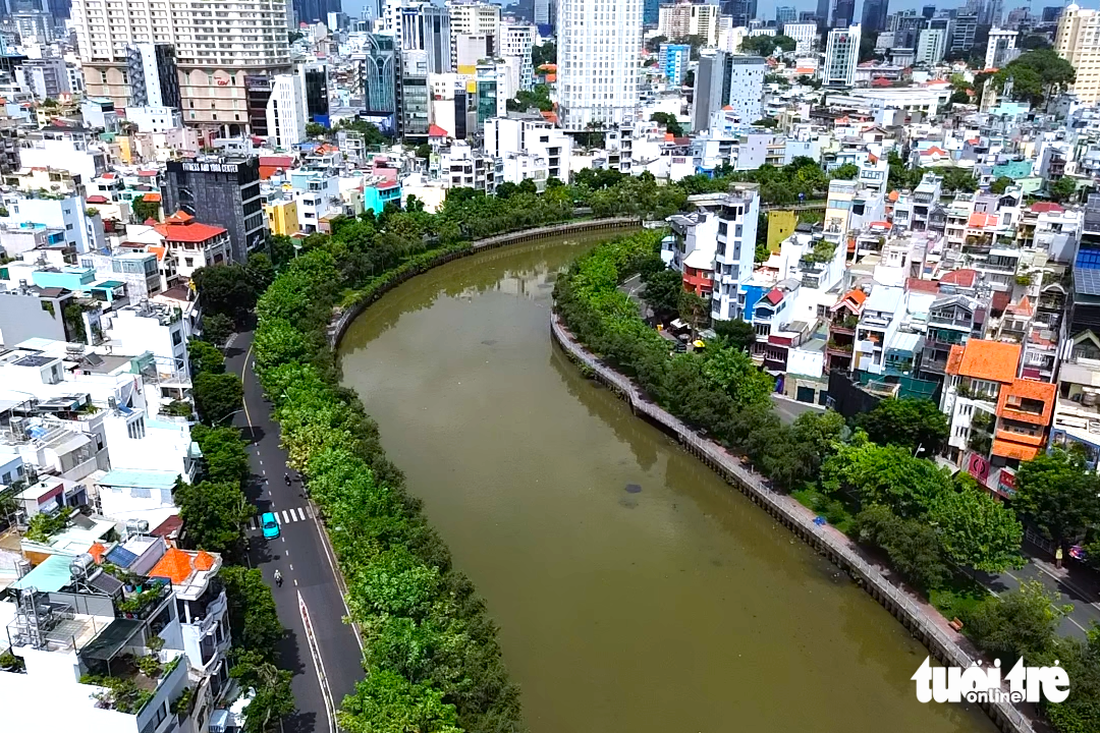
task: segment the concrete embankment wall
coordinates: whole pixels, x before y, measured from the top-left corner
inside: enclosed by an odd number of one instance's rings
[[[375,291],[370,298],[365,299],[339,313],[330,324],[328,330],[328,340],[331,347],[335,349],[351,322],[369,306],[390,290],[415,276],[448,262],[487,250],[573,234],[580,234],[604,230],[611,230],[641,227],[642,221],[636,217],[613,217],[607,218],[556,224],[499,235],[475,241],[468,249],[443,253],[416,268],[411,268]]]
[[[844,534],[832,527],[814,524],[814,513],[789,496],[772,490],[764,478],[716,443],[701,437],[690,427],[643,396],[633,382],[603,363],[577,342],[563,325],[556,314],[551,314],[551,332],[554,340],[568,356],[591,376],[628,402],[634,414],[647,420],[678,440],[682,447],[715,471],[773,517],[851,576],[856,582],[893,615],[945,666],[969,667],[974,660],[972,653],[964,649],[965,638],[946,627],[946,620],[932,608],[893,582]],[[981,703],[983,709],[1004,733],[1035,733],[1030,721],[1011,703]]]

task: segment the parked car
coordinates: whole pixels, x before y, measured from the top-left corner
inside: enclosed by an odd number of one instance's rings
[[[280,536],[280,529],[274,513],[268,512],[262,514],[261,521],[264,539],[272,539]]]

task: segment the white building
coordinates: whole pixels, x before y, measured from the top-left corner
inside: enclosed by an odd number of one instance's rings
[[[916,63],[930,65],[934,65],[940,62],[946,54],[949,30],[945,28],[925,28],[920,31],[916,52]]]
[[[275,149],[286,151],[306,139],[307,109],[300,77],[294,74],[281,74],[274,77],[271,84],[271,95],[268,101],[266,110],[269,142]]]
[[[565,183],[569,182],[572,159],[573,139],[539,115],[524,113],[513,113],[506,116],[486,119],[484,130],[484,149],[489,156],[503,158],[509,155],[527,153],[536,155],[546,161],[548,177],[556,178]]]
[[[796,41],[795,54],[800,55],[812,53],[816,47],[817,27],[816,23],[787,23],[783,25],[783,34],[791,38]]]
[[[859,24],[843,28],[834,28],[829,31],[827,39],[825,58],[821,71],[823,84],[827,86],[852,86],[854,82],[861,37],[861,29]]]
[[[692,128],[696,131],[707,129],[714,114],[726,108],[745,125],[750,125],[763,117],[763,96],[764,80],[767,70],[766,61],[761,57],[720,52],[704,57],[696,70],[692,114]]]
[[[66,170],[73,174],[82,176],[82,180],[88,181],[107,171],[107,156],[92,130],[84,128],[67,128],[59,126],[49,126],[31,133],[20,139],[19,159],[22,166],[29,168],[52,168]]]
[[[183,127],[182,114],[178,109],[171,107],[142,106],[144,107],[131,107],[126,109],[126,120],[136,125],[139,132],[146,133],[163,133]]]
[[[517,73],[512,82],[512,88],[519,90],[528,90],[534,85],[534,72],[532,58],[532,51],[537,33],[536,26],[519,23],[502,23],[500,27],[500,55],[508,64],[510,69],[515,68]]]
[[[642,14],[642,0],[560,0],[558,19],[558,75],[559,119],[566,130],[584,130],[591,122],[611,126],[632,121],[638,102],[639,50],[641,46]]]
[[[715,262],[714,286],[711,302],[711,318],[717,320],[734,320],[741,317],[741,306],[738,299],[739,286],[751,278],[753,271],[760,200],[757,190],[753,185],[738,184],[726,196],[720,208]]]
[[[89,217],[83,200],[78,196],[74,195],[58,198],[36,198],[24,197],[21,193],[4,194],[4,204],[9,213],[8,224],[42,224],[49,228],[65,230],[65,241],[73,246],[77,254],[81,254],[102,249],[105,245],[105,239],[103,225],[98,215]]]
[[[132,91],[128,73],[128,47],[141,43],[172,44],[175,48],[185,122],[233,137],[246,129],[250,123],[246,76],[269,76],[290,71],[288,32],[289,3],[284,0],[235,0],[232,10],[216,10],[203,0],[175,0],[169,4],[157,0],[74,0],[71,11],[71,23],[75,31],[88,94],[112,98],[121,107],[129,106]]]
[[[1018,34],[1016,30],[999,29],[995,27],[990,29],[987,44],[985,60],[985,69],[999,68],[1017,55],[1016,44]]]

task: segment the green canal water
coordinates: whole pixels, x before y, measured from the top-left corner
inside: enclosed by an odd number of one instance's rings
[[[373,305],[351,326],[342,344],[344,383],[356,390],[381,429],[384,446],[408,477],[408,485],[453,551],[456,565],[472,577],[498,624],[506,663],[522,689],[525,716],[532,733],[708,733],[724,731],[763,733],[992,732],[996,730],[977,708],[918,703],[910,677],[927,654],[885,610],[787,531],[654,428],[632,416],[626,405],[580,375],[548,339],[548,319],[554,278],[574,258],[607,234],[495,250],[448,264],[402,285]]]

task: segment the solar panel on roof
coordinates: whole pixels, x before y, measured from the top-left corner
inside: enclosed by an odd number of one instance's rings
[[[120,567],[127,568],[136,561],[137,556],[133,553],[120,546],[116,546],[106,554],[106,560]]]
[[[29,430],[32,437],[36,439],[41,439],[45,437],[49,432],[46,428],[39,426],[32,426]]]
[[[87,581],[91,587],[104,593],[110,595],[116,592],[122,587],[123,583],[113,576],[105,572],[99,572]]]
[[[1096,269],[1074,269],[1074,281],[1075,291],[1079,294],[1093,296],[1100,296],[1100,270]]]

